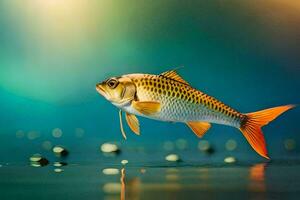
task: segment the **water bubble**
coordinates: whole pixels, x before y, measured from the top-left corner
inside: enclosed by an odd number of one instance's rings
[[[293,139],[287,139],[284,141],[284,145],[286,149],[286,150],[291,151],[295,149],[296,147],[296,141]]]
[[[102,170],[102,173],[106,175],[115,175],[119,174],[119,169],[115,168],[106,168]]]
[[[180,160],[179,156],[176,154],[170,154],[166,156],[165,159],[166,160],[170,162],[179,162]]]
[[[210,154],[214,153],[214,150],[210,143],[206,140],[201,140],[200,142],[199,140],[198,146],[199,150],[205,153]]]
[[[52,136],[56,138],[60,138],[61,137],[63,133],[61,129],[60,128],[56,128],[52,130]]]
[[[61,146],[54,146],[52,150],[55,155],[59,157],[64,157],[68,155],[69,154],[68,150]]]
[[[45,166],[49,164],[49,161],[45,158],[40,155],[40,154],[36,154],[32,155],[29,159],[30,161],[30,165],[34,167],[40,167]]]
[[[166,151],[170,151],[174,150],[174,143],[170,141],[166,141],[165,143],[164,141],[163,147]]]
[[[230,163],[228,164],[232,163],[235,163],[237,161],[235,157],[229,156],[230,157],[226,157],[224,160],[225,163]]]
[[[24,137],[25,135],[24,131],[20,130],[19,129],[16,133],[16,137],[20,139]]]
[[[42,144],[43,149],[48,150],[46,151],[50,151],[52,147],[52,143],[49,141],[44,141]]]
[[[39,132],[34,131],[30,131],[29,133],[28,131],[27,137],[29,140],[33,140],[39,137],[40,137],[40,136]]]
[[[76,128],[75,131],[75,137],[80,138],[82,138],[83,137],[85,133],[84,129],[80,128]]]
[[[129,161],[127,160],[123,160],[122,159],[121,164],[124,165],[128,164]]]
[[[232,151],[236,149],[237,145],[237,142],[235,140],[231,139],[230,139],[226,142],[225,147],[228,151]]]
[[[177,141],[176,139],[175,145],[176,143],[176,147],[180,150],[182,150],[186,149],[188,144],[186,140],[182,139],[178,139]]]

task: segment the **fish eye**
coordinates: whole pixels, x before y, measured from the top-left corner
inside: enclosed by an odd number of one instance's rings
[[[112,89],[116,88],[119,82],[115,79],[110,79],[107,81],[107,85]]]

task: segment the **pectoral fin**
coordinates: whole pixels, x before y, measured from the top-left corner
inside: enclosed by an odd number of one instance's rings
[[[204,134],[208,131],[211,126],[211,124],[207,122],[187,122],[186,124],[190,127],[193,132],[200,138],[203,137]]]
[[[161,108],[161,104],[159,102],[151,101],[133,101],[132,104],[133,108],[137,110],[139,112],[145,115],[152,115],[156,113],[160,112]]]
[[[125,140],[127,139],[126,134],[123,127],[122,114],[122,110],[120,110],[119,113],[120,126],[121,132]]]
[[[140,134],[139,122],[136,116],[132,114],[126,113],[126,120],[128,124],[128,125],[133,132],[137,135],[141,135]]]

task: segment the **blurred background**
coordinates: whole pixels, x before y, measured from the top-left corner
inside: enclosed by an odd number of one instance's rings
[[[178,71],[192,86],[215,97],[242,112],[250,112],[274,106],[293,103],[297,104],[300,100],[300,28],[300,2],[296,0],[239,1],[235,0],[225,1],[219,0],[187,1],[167,0],[150,2],[141,0],[118,1],[92,0],[29,0],[25,1],[13,0],[0,0],[0,163],[11,162],[22,163],[28,161],[28,157],[34,153],[47,154],[53,145],[60,144],[68,147],[73,156],[73,161],[89,161],[103,159],[96,156],[101,142],[114,141],[125,148],[138,148],[151,151],[174,151],[185,149],[184,160],[201,161],[198,145],[199,140],[185,125],[166,123],[140,118],[142,135],[139,137],[131,133],[127,127],[128,140],[124,141],[120,132],[117,109],[95,92],[95,84],[109,77],[138,72],[156,74],[181,66],[185,66]],[[298,155],[300,138],[299,117],[299,108],[295,108],[264,128],[270,157],[280,159]],[[228,154],[236,156],[243,160],[262,160],[251,148],[238,130],[229,127],[214,125],[204,139],[210,142],[215,148],[216,156]],[[146,151],[146,156],[135,159],[142,161],[159,159]],[[228,140],[233,143],[234,148],[227,148]]]

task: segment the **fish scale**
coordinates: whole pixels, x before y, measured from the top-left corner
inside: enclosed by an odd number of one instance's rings
[[[199,121],[204,121],[232,126],[239,128],[243,115],[226,105],[212,97],[204,93],[193,88],[187,84],[171,79],[162,75],[134,74],[126,75],[131,78],[135,84],[137,89],[136,97],[140,101],[155,101],[161,103],[161,111],[150,116],[144,116],[152,119],[156,119],[164,121],[180,122]],[[132,113],[133,108],[126,108],[131,110]],[[139,114],[136,111],[135,114]]]

